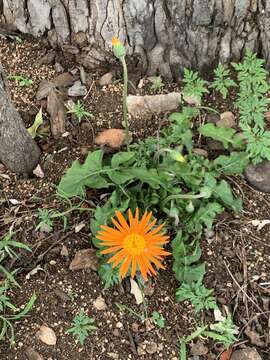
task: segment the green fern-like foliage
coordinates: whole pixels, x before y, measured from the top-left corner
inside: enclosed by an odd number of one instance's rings
[[[227,69],[221,64],[220,63],[214,71],[214,75],[215,74],[214,80],[210,86],[212,88],[221,93],[223,99],[226,99],[229,92],[229,88],[235,86],[236,86],[236,84],[233,80],[229,78],[230,71]]]

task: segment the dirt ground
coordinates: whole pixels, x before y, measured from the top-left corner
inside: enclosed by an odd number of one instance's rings
[[[42,179],[36,177],[29,179],[20,178],[0,164],[0,230],[0,238],[12,226],[16,232],[14,239],[27,244],[33,249],[31,254],[24,254],[13,266],[21,268],[17,278],[22,287],[10,295],[18,306],[24,304],[35,291],[38,299],[30,314],[15,325],[16,344],[11,346],[8,340],[0,341],[0,360],[38,359],[28,357],[29,348],[34,348],[45,360],[99,359],[103,360],[152,359],[177,360],[179,352],[179,339],[195,330],[198,324],[211,320],[212,314],[205,312],[203,318],[199,318],[188,303],[175,303],[175,291],[178,286],[171,269],[171,261],[167,262],[167,269],[149,283],[147,292],[148,312],[159,311],[165,319],[165,328],[160,328],[149,322],[142,323],[138,318],[127,311],[120,311],[116,304],[125,304],[139,314],[143,312],[142,306],[136,305],[135,298],[130,292],[130,284],[127,279],[121,285],[105,290],[97,273],[90,269],[73,271],[68,268],[77,250],[91,248],[91,234],[89,228],[90,212],[75,212],[68,216],[68,226],[65,230],[61,221],[56,219],[53,232],[49,235],[35,230],[38,223],[38,209],[65,209],[65,205],[56,195],[56,188],[66,168],[77,158],[83,159],[87,151],[94,148],[93,139],[99,130],[114,127],[122,127],[121,96],[121,82],[102,87],[98,83],[100,76],[110,69],[104,68],[90,74],[91,90],[85,100],[87,110],[95,115],[90,124],[82,120],[80,124],[69,117],[67,124],[68,136],[55,140],[49,135],[37,140],[42,150],[42,167],[46,176]],[[264,359],[270,359],[270,241],[269,224],[258,230],[250,221],[270,219],[270,196],[253,190],[242,178],[230,177],[230,181],[236,193],[244,199],[244,211],[238,216],[225,212],[219,217],[211,234],[207,233],[202,241],[203,260],[208,264],[204,283],[213,290],[220,308],[233,314],[234,321],[239,328],[241,338],[235,347],[254,346]],[[0,44],[0,60],[10,75],[20,75],[33,79],[32,87],[23,88],[13,81],[9,81],[11,96],[26,125],[31,125],[41,104],[35,97],[40,80],[51,80],[58,75],[53,64],[40,64],[39,60],[44,56],[47,50],[42,41],[27,40],[20,43],[1,39]],[[95,320],[98,329],[89,335],[83,347],[66,331],[71,327],[72,318],[82,309]],[[158,119],[140,119],[135,121],[131,120],[130,129],[135,139],[155,133],[158,123]],[[56,346],[49,346],[41,342],[35,335],[42,324],[53,329],[57,337]],[[204,344],[207,348],[207,353],[199,357],[194,356],[189,359],[217,359],[221,349],[216,344],[205,340]],[[62,64],[65,71],[76,71],[76,65],[59,53],[56,60]],[[92,304],[101,295],[106,305],[103,310],[97,310]],[[85,206],[90,206],[97,194],[89,192]],[[74,227],[82,222],[86,225],[76,234]],[[48,128],[48,116],[44,115],[45,120],[44,131]],[[25,276],[38,266],[39,270],[30,276]],[[178,85],[169,84],[165,91]],[[11,199],[17,199],[16,205],[12,204]]]

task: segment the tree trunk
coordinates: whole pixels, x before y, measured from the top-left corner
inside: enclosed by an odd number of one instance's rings
[[[167,78],[178,77],[183,67],[194,68],[203,72],[207,71],[219,62],[225,62],[239,60],[243,54],[244,47],[248,47],[262,55],[266,60],[266,65],[270,66],[270,1],[258,0],[108,0],[0,0],[0,20],[25,33],[30,33],[36,36],[47,34],[51,42],[54,46],[58,45],[76,55],[78,60],[87,67],[93,68],[103,62],[112,61],[110,46],[112,36],[116,35],[125,43],[129,55],[139,55],[142,61],[144,72],[150,75],[161,74]]]
[[[5,76],[3,68],[0,62],[0,161],[10,170],[20,174],[30,174],[37,164],[39,160],[40,150],[27,131],[20,116],[12,104],[9,94],[7,92],[7,85],[5,81]]]

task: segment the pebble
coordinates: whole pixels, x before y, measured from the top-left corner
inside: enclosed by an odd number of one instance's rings
[[[249,165],[246,169],[244,173],[246,179],[249,184],[255,189],[262,192],[269,193],[270,191],[270,161],[264,161],[259,164],[255,165]]]
[[[123,324],[121,322],[117,322],[116,324],[116,328],[121,329],[119,328],[123,328]]]

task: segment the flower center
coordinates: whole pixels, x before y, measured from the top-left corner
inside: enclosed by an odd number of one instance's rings
[[[123,244],[123,248],[131,255],[138,255],[142,253],[144,251],[145,247],[145,239],[141,235],[134,233],[127,235],[124,239]]]

